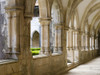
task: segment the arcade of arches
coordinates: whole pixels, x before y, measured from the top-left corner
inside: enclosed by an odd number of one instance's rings
[[[5,2],[4,11],[5,9],[5,17],[8,23],[4,25],[0,23],[0,74],[1,75],[62,75],[66,72],[73,68],[91,60],[99,56],[100,52],[100,0],[38,0],[39,10],[39,20],[41,27],[41,32],[40,34],[36,31],[32,37],[33,37],[32,41],[33,45],[31,46],[36,47],[41,47],[41,49],[39,55],[32,56],[32,54],[30,50],[30,31],[31,21],[35,14],[34,13],[34,8],[36,1],[37,0],[1,0],[0,3],[0,7],[1,9],[2,3],[3,2]],[[3,34],[4,34],[7,33],[7,41],[2,44],[2,40],[6,40]],[[2,14],[0,9],[0,21],[4,18],[1,18],[3,16],[3,12]],[[7,32],[3,32],[5,28],[7,25]],[[3,48],[4,44],[7,45],[7,48]]]

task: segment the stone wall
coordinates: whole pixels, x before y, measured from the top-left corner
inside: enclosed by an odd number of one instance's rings
[[[53,56],[49,56],[41,58],[36,58],[38,59],[33,58],[33,75],[55,75],[59,74],[60,75],[60,72],[63,72],[66,67],[66,65],[65,60],[62,59],[66,59],[64,57],[64,55],[58,55],[60,54],[54,56],[53,54]]]
[[[3,51],[7,50],[7,23],[5,11],[4,7],[6,4],[6,2],[5,1],[1,1],[0,4],[0,59],[2,59],[6,58],[4,52]]]
[[[63,71],[68,71],[67,62],[67,58],[66,43],[65,35],[67,30],[67,29],[63,27],[62,26],[62,24],[59,25],[61,26],[57,26],[57,27],[56,31],[60,30],[60,34],[57,34],[57,36],[60,35],[58,38],[60,38],[57,40],[61,42],[56,43],[56,45],[61,45],[56,47],[55,53],[51,54],[49,47],[50,48],[49,42],[50,44],[49,38],[50,40],[49,33],[49,26],[51,21],[50,12],[46,10],[48,10],[50,9],[49,4],[48,5],[49,9],[47,8],[46,7],[47,4],[44,4],[48,2],[47,0],[38,0],[42,3],[41,5],[43,9],[43,10],[41,8],[41,19],[40,21],[42,29],[41,29],[43,34],[42,35],[42,40],[41,55],[36,56],[32,56],[32,54],[30,50],[30,22],[32,18],[33,10],[32,11],[33,4],[32,0],[10,0],[8,3],[8,9],[6,8],[7,12],[8,10],[7,14],[9,15],[8,20],[9,20],[9,24],[7,25],[12,25],[11,28],[9,26],[9,31],[14,31],[13,36],[7,36],[12,38],[8,39],[10,40],[9,44],[11,45],[9,48],[10,52],[9,55],[11,55],[12,59],[2,60],[0,60],[0,75],[59,75],[57,74],[62,75],[61,73],[65,72]],[[84,51],[81,51],[81,48],[79,56],[81,60],[77,63],[79,65],[81,61],[82,63],[87,60],[94,57],[94,50],[88,50],[88,52]],[[5,28],[6,26],[2,24],[0,28],[1,28],[1,35],[2,33],[3,34],[6,29]],[[61,38],[61,30],[63,30],[64,29],[64,33],[62,33],[64,36],[65,37]],[[0,39],[0,41],[4,39],[5,41],[5,37],[6,36],[2,35],[2,39]],[[71,68],[72,68],[76,65],[74,62]],[[84,39],[78,39],[81,41]],[[27,9],[23,9],[23,7],[26,8]],[[2,48],[1,51],[3,49],[5,48]],[[45,9],[46,12],[44,12]],[[1,45],[3,47],[4,45],[3,43],[3,46]],[[25,3],[25,7],[24,6]],[[56,24],[58,25],[60,24]],[[60,41],[61,39],[62,41]],[[16,43],[17,41],[17,45]],[[12,45],[13,43],[13,47]],[[59,48],[59,52],[58,50]],[[16,7],[13,7],[14,6]],[[43,8],[44,7],[46,8]],[[73,51],[74,53],[74,50]],[[3,58],[3,55],[2,56]]]
[[[10,63],[8,60],[8,63],[2,64],[0,62],[0,75],[57,75],[57,74],[61,75],[61,74],[64,70],[66,68],[65,64],[66,65],[65,61],[64,60],[63,61],[64,57],[63,55],[57,55],[55,56],[49,56],[41,58],[33,58],[32,62],[29,62],[27,63],[30,64],[31,63],[31,69],[30,67],[27,71],[27,67],[28,67],[26,64],[26,60],[21,60],[17,61],[13,60],[10,60]],[[30,72],[30,74],[27,73]]]

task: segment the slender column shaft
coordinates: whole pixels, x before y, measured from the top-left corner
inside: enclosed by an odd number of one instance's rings
[[[92,41],[92,50],[94,50],[94,42],[95,44],[94,40],[94,36],[91,37]]]
[[[50,51],[49,46],[50,48],[49,42],[50,44],[50,39],[49,35],[50,31],[49,30],[50,20],[48,19],[40,19],[41,27],[41,49],[40,54],[44,54],[49,55]]]
[[[12,45],[11,41],[12,37],[12,29],[11,31],[12,27],[11,20],[12,20],[11,15],[12,14],[8,13],[8,39],[7,37],[8,41],[8,47],[9,51],[7,52],[11,52],[12,50]]]
[[[45,28],[44,32],[45,34],[44,39],[44,41],[45,53],[46,54],[48,55],[50,51],[49,50],[49,45],[50,47],[49,42],[50,41],[49,38],[50,38],[49,35],[49,25],[45,25],[44,28]],[[47,33],[45,33],[45,32],[46,32]]]
[[[81,48],[82,46],[81,50],[84,51],[84,34],[82,32],[81,37]]]
[[[69,36],[68,31],[66,31],[66,46],[68,49],[69,45],[69,40],[68,36],[68,34]]]
[[[56,26],[55,31],[55,44],[54,53],[57,53],[58,51],[58,31]]]
[[[15,52],[19,52],[20,44],[20,23],[19,19],[20,21],[19,12],[15,11],[13,12],[12,23],[12,39],[13,51]]]
[[[74,31],[73,34],[73,46],[75,50],[78,48],[78,31]]]
[[[45,26],[41,25],[41,49],[40,54],[43,54],[44,52],[44,27]]]
[[[61,52],[62,48],[62,36],[61,35],[62,31],[62,27],[59,27],[58,30],[58,52],[61,53],[62,51]]]
[[[85,50],[88,51],[88,34],[86,34],[85,37],[85,42],[86,40],[85,45]]]

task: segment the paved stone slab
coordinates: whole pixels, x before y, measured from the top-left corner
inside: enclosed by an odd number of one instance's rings
[[[76,68],[71,70],[67,73],[64,75],[100,75],[100,57],[97,58],[85,64],[81,65]]]

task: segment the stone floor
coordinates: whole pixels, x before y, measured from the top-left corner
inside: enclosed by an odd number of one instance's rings
[[[100,57],[97,57],[97,58],[85,64],[78,66],[78,67],[71,70],[67,73],[63,75],[100,75]]]

